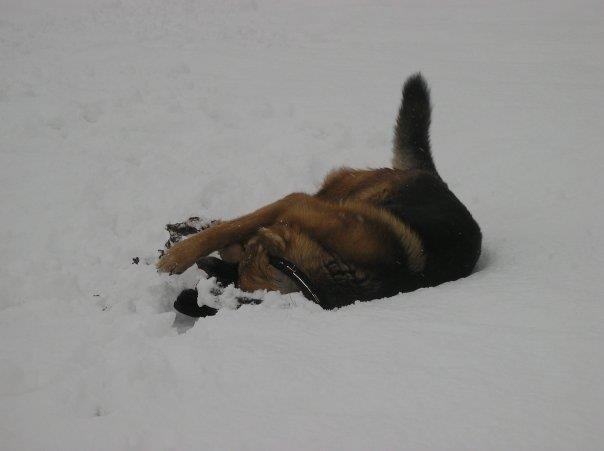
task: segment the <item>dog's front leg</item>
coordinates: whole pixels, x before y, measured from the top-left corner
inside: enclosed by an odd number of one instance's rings
[[[171,247],[160,259],[156,265],[159,271],[171,273],[181,273],[194,264],[199,258],[207,255],[214,251],[225,248],[234,243],[239,243],[244,241],[254,234],[262,227],[270,226],[290,207],[307,199],[308,195],[300,193],[293,193],[282,199],[257,210],[249,214],[233,220],[222,222],[212,227],[195,234]]]

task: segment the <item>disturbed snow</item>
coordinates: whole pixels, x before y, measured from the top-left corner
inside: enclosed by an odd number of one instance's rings
[[[295,4],[261,0],[227,2],[156,0],[143,1],[7,0],[0,2],[0,197],[2,216],[0,252],[0,449],[426,449],[598,449],[604,440],[602,259],[604,139],[601,113],[604,105],[603,10],[602,2],[420,2],[354,4],[337,1]],[[264,305],[221,310],[215,317],[194,322],[175,315],[171,303],[181,289],[193,286],[201,275],[192,269],[180,277],[159,276],[151,265],[167,237],[162,225],[197,213],[210,218],[232,218],[293,191],[314,191],[327,171],[336,166],[373,167],[388,165],[392,127],[404,77],[421,69],[430,82],[435,106],[432,139],[436,163],[443,177],[474,214],[484,231],[484,251],[475,274],[462,281],[328,312],[296,295],[267,294]]]

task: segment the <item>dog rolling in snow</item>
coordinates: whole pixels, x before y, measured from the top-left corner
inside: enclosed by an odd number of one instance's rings
[[[419,73],[408,79],[403,88],[403,98],[395,128],[392,168],[360,170],[347,168],[337,169],[327,175],[320,190],[315,194],[294,193],[242,217],[218,223],[172,246],[157,263],[158,271],[180,274],[195,263],[223,284],[235,283],[242,291],[273,290],[283,293],[300,292],[326,309],[341,307],[357,301],[366,301],[439,284],[469,275],[477,262],[481,248],[481,230],[469,212],[440,178],[432,159],[429,140],[431,108],[427,84]],[[221,259],[206,256],[219,250]]]

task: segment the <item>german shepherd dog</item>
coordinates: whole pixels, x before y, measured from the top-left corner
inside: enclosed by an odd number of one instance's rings
[[[455,280],[471,273],[480,255],[482,238],[480,228],[466,208],[449,189],[437,172],[431,154],[429,136],[431,109],[428,86],[420,73],[406,80],[403,89],[403,97],[394,132],[392,168],[358,170],[344,167],[331,171],[316,194],[294,193],[237,219],[221,222],[182,241],[170,248],[156,264],[160,272],[181,273],[195,263],[223,284],[233,283],[243,291],[274,290],[284,293],[300,292],[326,309],[341,307],[357,301],[367,301]],[[175,304],[176,309],[193,316],[205,316],[209,311],[197,308],[195,295],[189,291],[187,298],[184,291]],[[222,259],[205,256],[218,250]]]

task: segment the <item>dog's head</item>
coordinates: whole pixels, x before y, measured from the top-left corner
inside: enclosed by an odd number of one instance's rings
[[[269,228],[263,228],[245,244],[239,261],[238,274],[238,287],[245,291],[252,292],[257,290],[278,291],[284,294],[299,291],[297,285],[285,274],[271,264],[271,257],[286,255],[291,246],[291,234],[287,227],[279,226]]]

